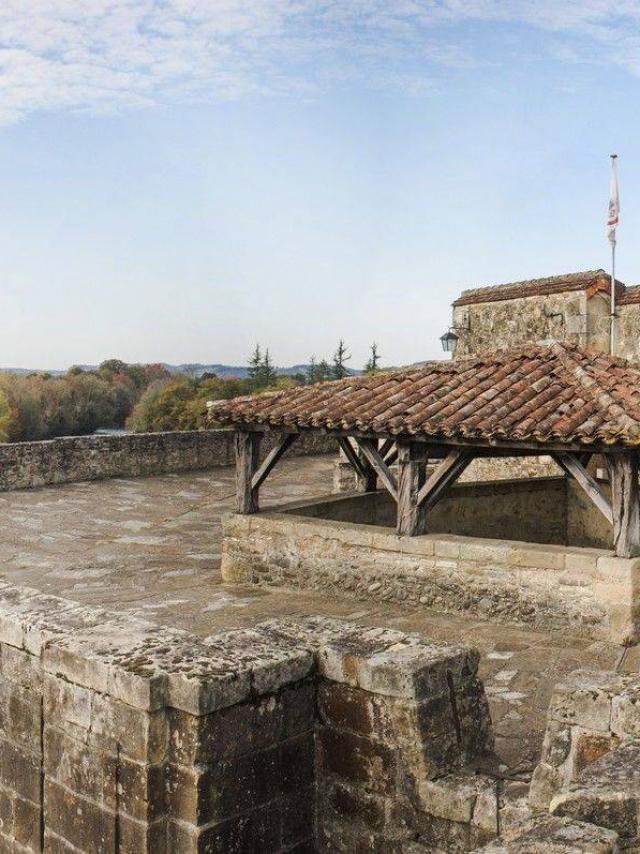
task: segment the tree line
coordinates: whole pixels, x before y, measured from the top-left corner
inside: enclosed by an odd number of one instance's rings
[[[257,343],[248,361],[248,377],[239,379],[221,378],[213,374],[204,374],[198,378],[175,376],[167,381],[152,384],[141,397],[127,422],[128,427],[137,432],[154,432],[166,430],[198,430],[207,426],[206,402],[210,400],[223,399],[311,384],[328,380],[343,379],[351,373],[347,365],[351,355],[344,341],[340,340],[331,360],[323,359],[319,361],[312,355],[306,371],[287,376],[279,375],[268,350]],[[364,369],[365,373],[380,370],[380,356],[377,345],[373,343],[370,349],[370,356]]]
[[[352,373],[347,364],[352,358],[345,341],[341,340],[330,360],[312,357],[305,371],[289,376],[278,375],[269,350],[257,344],[250,358],[247,378],[222,378],[209,372],[196,378],[170,372],[160,364],[132,365],[117,359],[106,360],[95,371],[74,367],[61,377],[41,372],[25,375],[0,374],[0,442],[26,441],[92,433],[99,428],[124,428],[137,432],[153,432],[169,430],[197,430],[207,427],[206,401],[229,398],[348,377]],[[364,372],[379,370],[380,355],[374,342]]]
[[[167,381],[171,375],[162,365],[130,365],[116,359],[104,361],[96,370],[87,370],[74,366],[61,376],[55,376],[48,373],[14,374],[0,374],[0,441],[9,442],[45,439],[68,435],[80,435],[94,432],[97,428],[120,428],[125,426],[127,419],[145,391],[150,385]]]

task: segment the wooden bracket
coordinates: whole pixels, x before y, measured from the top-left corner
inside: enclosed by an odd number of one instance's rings
[[[613,524],[613,512],[611,503],[597,482],[587,471],[576,455],[571,454],[567,452],[553,452],[552,457],[559,466],[569,475],[575,479],[578,484],[588,496],[594,504],[610,523]]]
[[[357,438],[356,441],[364,457],[369,463],[385,487],[397,502],[397,485],[394,477],[385,461],[380,454],[378,449],[373,440]]]
[[[298,434],[285,434],[277,445],[272,449],[254,474],[251,481],[251,486],[253,490],[258,490],[259,488],[266,479],[282,456],[291,446],[297,438]]]
[[[473,454],[465,449],[459,448],[451,451],[429,477],[418,493],[418,504],[428,510],[433,508],[443,496],[446,490],[457,480],[473,459]]]

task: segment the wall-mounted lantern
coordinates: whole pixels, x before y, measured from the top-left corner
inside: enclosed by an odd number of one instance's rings
[[[456,350],[459,340],[459,336],[450,328],[447,332],[440,337],[441,344],[444,351],[455,355]]]

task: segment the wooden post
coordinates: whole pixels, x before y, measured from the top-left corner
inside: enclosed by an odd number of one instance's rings
[[[398,440],[397,444],[399,475],[398,473],[397,531],[398,535],[417,536],[426,532],[426,510],[419,502],[419,493],[426,479],[426,470],[427,454],[425,445],[414,442],[406,442]]]
[[[237,506],[237,512],[243,514],[250,514],[257,513],[259,509],[258,495],[259,489],[253,487],[252,480],[258,468],[260,444],[262,435],[256,432],[237,430],[235,434],[236,474]]]
[[[638,459],[637,452],[631,451],[607,455],[610,463],[610,470],[612,497],[614,550],[617,556],[627,558],[640,555],[640,506],[638,482]]]

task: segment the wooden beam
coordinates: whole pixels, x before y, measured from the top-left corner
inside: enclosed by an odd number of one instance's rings
[[[419,505],[424,505],[425,510],[432,509],[442,497],[445,491],[457,480],[473,459],[473,454],[466,450],[458,449],[451,451],[435,470],[419,491],[418,498]]]
[[[396,442],[392,439],[385,439],[379,448],[379,452],[382,457],[386,458],[388,453],[393,447]]]
[[[362,454],[360,450],[356,450],[348,437],[338,437],[339,444],[356,473],[359,491],[364,492],[375,492],[377,489],[377,474],[366,458]]]
[[[424,484],[426,477],[426,466],[427,460],[426,449],[418,443],[398,441],[397,446],[399,472],[398,477],[397,520],[396,528],[398,535],[417,536],[425,533],[426,509],[420,505],[418,498],[420,490]]]
[[[637,452],[631,451],[621,455],[612,455],[611,464],[612,505],[613,509],[613,530],[614,548],[616,556],[628,558],[640,555],[640,507],[638,477],[638,457]]]
[[[252,481],[258,467],[261,438],[261,434],[242,430],[238,430],[235,434],[236,482],[237,511],[242,514],[250,514],[257,513],[259,509],[258,490],[253,488]]]
[[[322,427],[300,428],[293,426],[272,428],[268,425],[256,423],[250,424],[243,424],[241,429],[265,433],[273,431],[301,434],[308,432],[326,435],[351,437],[355,439],[405,439],[422,443],[435,447],[448,448],[458,447],[473,450],[475,457],[477,451],[486,450],[489,456],[519,456],[523,451],[525,456],[548,456],[554,451],[579,453],[586,452],[585,444],[576,442],[569,443],[556,440],[545,444],[525,440],[511,441],[500,439],[465,438],[447,437],[439,441],[437,437],[406,435],[398,436],[387,431],[376,432],[338,429]],[[589,445],[589,452],[617,454],[626,452],[624,447],[617,448],[601,442]]]
[[[284,434],[280,441],[269,453],[252,478],[251,485],[253,490],[257,491],[286,451],[288,450],[298,437],[294,434]]]
[[[609,522],[613,524],[613,513],[611,503],[597,482],[587,471],[576,455],[557,452],[551,455],[555,461],[569,476],[573,477],[578,484]]]
[[[356,438],[358,446],[366,459],[370,464],[378,477],[394,499],[397,501],[397,485],[392,473],[383,459],[380,455],[376,444],[373,440]]]
[[[388,466],[394,465],[398,458],[398,448],[396,442],[393,447],[389,454],[385,458],[385,464]],[[428,446],[425,445],[425,452],[428,456]]]

